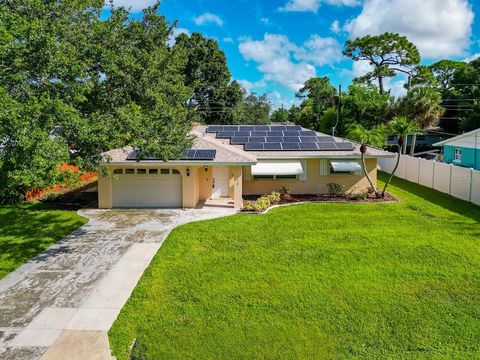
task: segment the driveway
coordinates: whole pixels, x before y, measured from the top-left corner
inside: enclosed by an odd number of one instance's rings
[[[226,216],[234,213],[234,209],[222,208],[205,208],[186,210],[80,210],[80,215],[89,218],[89,222],[0,281],[0,359],[89,359],[110,359],[107,332],[144,271],[168,234],[174,227],[188,222]]]

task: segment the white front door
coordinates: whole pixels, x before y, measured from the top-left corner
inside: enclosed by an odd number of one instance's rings
[[[229,168],[225,167],[219,167],[213,166],[213,185],[212,198],[225,197],[229,196]]]

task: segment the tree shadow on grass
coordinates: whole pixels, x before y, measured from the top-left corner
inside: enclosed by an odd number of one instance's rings
[[[459,215],[467,217],[479,223],[480,223],[480,207],[472,203],[458,199],[452,196],[430,188],[401,179],[394,177],[390,184],[402,190],[410,193],[421,198],[426,201],[444,208]],[[384,182],[387,180],[387,174],[382,172],[378,172],[378,179]]]

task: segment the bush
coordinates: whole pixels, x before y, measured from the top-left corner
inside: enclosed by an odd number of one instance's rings
[[[355,194],[350,194],[349,198],[352,200],[363,200],[367,198],[368,196],[368,194],[366,193],[357,193]]]
[[[280,202],[280,198],[281,194],[278,192],[273,191],[269,196],[268,194],[268,198],[270,202],[270,204],[278,204]]]
[[[291,187],[288,185],[286,184],[282,186],[281,187],[279,191],[281,195],[286,195],[290,193],[291,191]]]
[[[340,184],[334,183],[328,183],[327,186],[329,195],[334,196],[344,196],[346,191],[345,188],[345,186]]]
[[[263,196],[254,201],[244,201],[243,207],[243,211],[254,211],[259,212],[264,210],[269,207],[271,203],[270,202],[269,196]]]

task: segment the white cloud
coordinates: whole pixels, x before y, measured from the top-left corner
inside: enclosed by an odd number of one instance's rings
[[[223,37],[223,42],[228,43],[232,43],[234,42],[233,38],[229,37],[225,37],[224,39]]]
[[[465,62],[470,62],[475,60],[479,58],[480,57],[480,53],[477,53],[470,55],[464,59],[462,60]]]
[[[200,25],[213,24],[219,26],[223,26],[223,20],[217,15],[213,14],[209,12],[205,12],[205,13],[194,18],[194,21],[196,25]]]
[[[316,70],[314,66],[306,62],[292,62],[292,54],[299,51],[299,47],[289,41],[287,37],[283,35],[265,34],[263,40],[256,41],[249,39],[245,39],[239,44],[239,49],[245,60],[251,60],[258,63],[257,69],[264,74],[264,81],[273,81],[278,83],[285,87],[296,91],[301,88],[304,82],[312,77],[316,76]]]
[[[278,9],[279,11],[286,12],[312,12],[316,13],[322,1],[320,0],[289,0],[286,4]],[[360,0],[323,0],[323,2],[330,5],[341,6],[356,6],[360,4]]]
[[[155,4],[157,0],[114,0],[113,3],[114,7],[125,7],[126,9],[130,9],[133,12],[138,12],[146,8]],[[106,7],[110,5],[110,1],[109,0],[105,0]]]
[[[170,37],[168,41],[168,45],[171,46],[172,46],[175,44],[175,40],[177,36],[183,33],[188,35],[189,36],[190,36],[190,32],[185,28],[181,28],[175,27],[177,28],[174,28]]]
[[[474,14],[467,0],[365,0],[361,14],[344,26],[352,38],[363,36],[368,34],[373,35],[389,32],[399,33],[406,36],[417,46],[424,57],[433,59],[443,57],[460,56],[465,54],[465,50],[469,45]]]
[[[237,80],[237,82],[249,93],[254,90],[257,89],[264,88],[266,85],[266,83],[264,79],[261,79],[255,82],[252,82],[248,80],[243,80]]]
[[[289,0],[284,6],[279,8],[279,11],[290,12],[314,12],[316,13],[320,5],[320,0]]]
[[[298,105],[302,101],[301,100],[294,98],[296,99],[288,99],[286,98],[277,91],[276,90],[268,94],[268,97],[272,105],[272,109],[275,110],[282,107],[283,105],[283,108],[288,109],[293,105]]]
[[[278,83],[285,87],[296,91],[303,86],[304,81],[316,76],[316,70],[314,65],[321,66],[339,61],[341,57],[340,45],[334,38],[323,38],[317,35],[313,35],[303,44],[299,46],[291,42],[285,35],[273,34],[266,33],[262,40],[255,41],[248,38],[242,38],[239,47],[239,49],[244,59],[253,61],[257,63],[257,69],[264,74],[264,81],[273,81]]]
[[[342,31],[340,24],[341,23],[337,20],[333,21],[331,25],[330,30],[336,34],[337,34]]]
[[[261,19],[260,17],[260,22],[264,24],[265,25],[271,24],[270,23],[270,19],[266,17],[262,17]]]
[[[307,61],[319,66],[333,63],[341,60],[342,56],[341,47],[337,40],[331,37],[326,37],[324,38],[317,35],[312,35],[309,40],[305,42],[302,48],[299,48],[295,54],[296,59]]]

